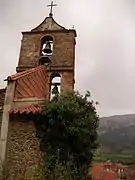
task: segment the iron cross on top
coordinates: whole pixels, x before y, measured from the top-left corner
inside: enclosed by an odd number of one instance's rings
[[[57,4],[53,4],[53,0],[51,3],[51,5],[47,5],[47,7],[51,7],[49,16],[52,17],[53,16],[52,9],[54,6],[57,6]]]

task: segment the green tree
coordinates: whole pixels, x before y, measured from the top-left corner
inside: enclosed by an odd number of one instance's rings
[[[84,97],[77,92],[71,92],[60,95],[56,95],[51,102],[45,104],[43,108],[42,115],[35,121],[37,129],[37,135],[39,139],[40,143],[40,147],[44,154],[45,170],[45,179],[52,180],[56,179],[57,180],[82,180],[91,179],[88,176],[88,171],[91,165],[93,159],[94,151],[97,147],[97,131],[99,119],[95,108],[94,103],[90,98],[90,94],[91,93],[87,92]]]

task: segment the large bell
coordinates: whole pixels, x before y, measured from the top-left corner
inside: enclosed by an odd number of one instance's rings
[[[51,54],[52,53],[51,46],[50,42],[48,40],[46,43],[45,49],[44,47],[43,52],[47,54]]]

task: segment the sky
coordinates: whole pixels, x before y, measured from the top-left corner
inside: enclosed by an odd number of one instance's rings
[[[69,29],[74,26],[77,32],[76,57],[76,82],[75,89],[80,91],[83,95],[88,89],[91,93],[92,99],[99,102],[97,109],[99,116],[108,116],[118,114],[126,114],[135,113],[135,0],[70,0],[66,1],[62,0],[56,0],[53,2],[59,4],[53,11],[55,20],[61,25]],[[19,57],[20,47],[22,37],[21,32],[24,31],[28,31],[34,28],[42,22],[49,13],[49,9],[45,5],[50,4],[50,0],[39,0],[41,1],[33,0],[0,0],[0,88],[7,86],[3,80],[8,76],[15,73],[15,69],[17,65]]]

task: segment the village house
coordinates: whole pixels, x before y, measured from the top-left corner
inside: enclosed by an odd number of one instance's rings
[[[126,179],[124,180],[129,180],[129,177],[131,177],[127,168],[127,167],[121,164],[114,163],[108,162],[104,162],[106,163],[97,163],[93,164],[91,172],[92,176],[92,180],[122,180]]]

